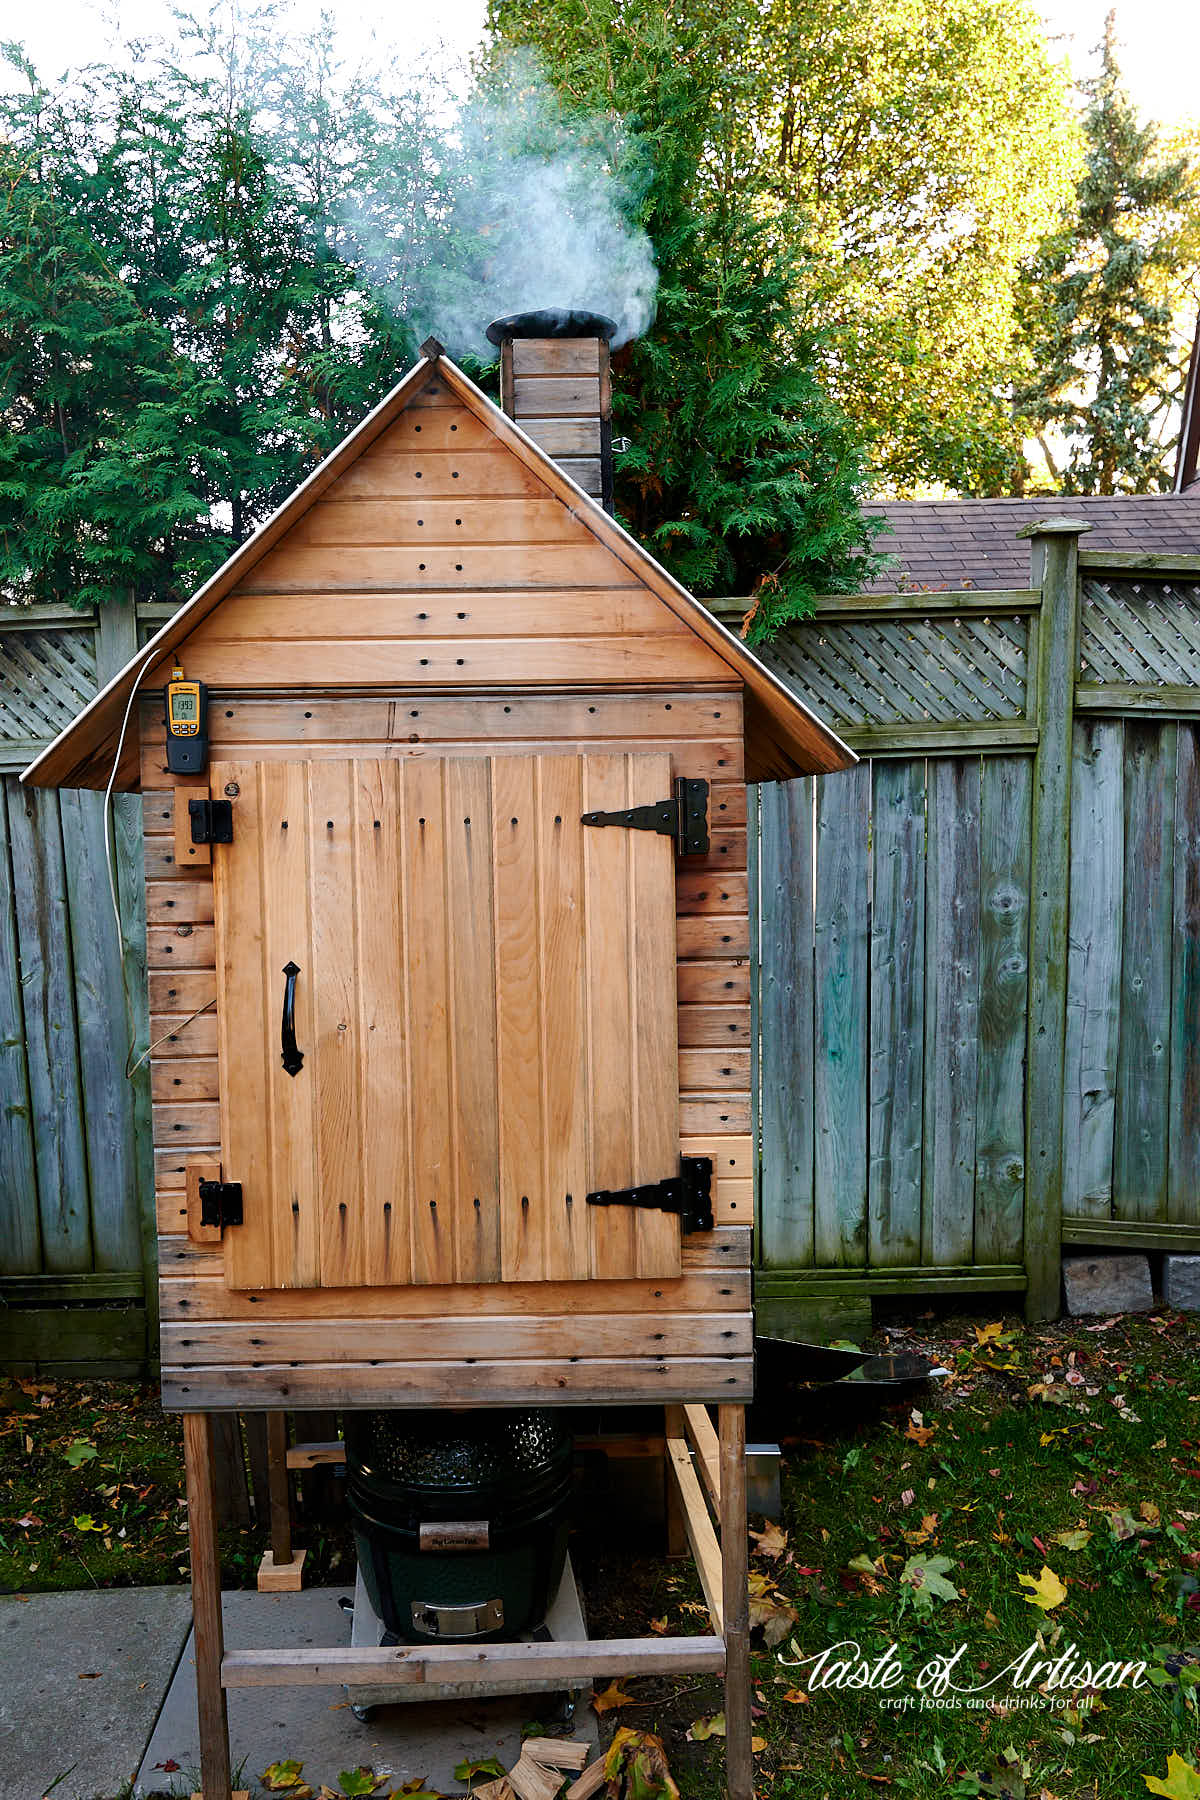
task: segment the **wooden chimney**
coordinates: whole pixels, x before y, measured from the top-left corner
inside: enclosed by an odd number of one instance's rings
[[[610,345],[618,326],[603,315],[569,309],[543,309],[498,319],[488,329],[488,338],[500,348],[502,405],[505,412],[590,495],[599,500],[609,514],[613,511]]]

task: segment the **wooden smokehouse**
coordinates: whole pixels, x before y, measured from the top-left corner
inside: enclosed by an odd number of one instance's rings
[[[25,772],[34,785],[141,790],[143,800],[164,1406],[184,1412],[205,1798],[229,1800],[225,1688],[321,1680],[475,1683],[533,1666],[569,1682],[611,1672],[726,1671],[728,1793],[751,1796],[743,1417],[754,1379],[750,1263],[753,1179],[745,784],[847,767],[848,749],[612,519],[607,322],[533,314],[501,323],[502,411],[430,341],[417,365]],[[424,1644],[314,1653],[223,1651],[212,1497],[212,1414],[223,1409],[569,1406],[588,1402],[667,1406],[667,1456],[713,1620],[708,1636],[554,1644]]]

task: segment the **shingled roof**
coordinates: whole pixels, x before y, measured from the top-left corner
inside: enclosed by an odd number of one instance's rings
[[[1055,512],[1081,518],[1092,527],[1086,541],[1088,551],[1200,555],[1200,482],[1179,494],[943,500],[873,503],[866,508],[871,515],[883,517],[892,528],[878,537],[876,547],[896,560],[872,586],[875,591],[1025,587],[1030,576],[1029,545],[1018,536],[1023,528]]]

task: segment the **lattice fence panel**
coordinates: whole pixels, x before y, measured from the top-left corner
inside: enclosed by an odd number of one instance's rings
[[[1024,718],[1027,698],[1028,617],[935,615],[879,616],[860,620],[820,619],[795,626],[758,652],[784,680],[802,690],[831,723],[848,728],[903,723],[971,723]]]
[[[1200,582],[1086,577],[1083,586],[1080,625],[1080,664],[1082,681],[1089,684],[1200,687]]]
[[[0,748],[6,742],[53,739],[96,693],[96,664],[94,634],[90,627],[64,629],[58,625],[40,628],[0,630]]]

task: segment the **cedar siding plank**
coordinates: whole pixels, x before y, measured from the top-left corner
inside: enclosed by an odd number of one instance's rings
[[[403,873],[402,770],[396,764],[366,759],[355,764],[353,829],[357,861],[355,905],[360,974],[358,994],[362,1117],[364,1278],[369,1285],[392,1286],[408,1282],[411,1270],[411,1161],[409,1153],[407,1107],[397,1101],[413,1080],[414,1057],[404,979],[407,950]]]
[[[629,832],[630,975],[634,1024],[631,1045],[634,1067],[633,1166],[635,1182],[655,1182],[676,1174],[679,1136],[684,1129],[686,1108],[680,1102],[675,986],[676,938],[676,879],[672,841],[656,833]],[[636,1273],[648,1276],[674,1276],[680,1269],[680,1229],[676,1217],[658,1209],[639,1209],[635,1216]],[[628,757],[630,805],[652,802],[670,791],[671,769],[667,755]]]
[[[585,946],[578,924],[585,907],[583,828],[578,825],[583,809],[583,763],[577,756],[545,757],[539,765],[536,801],[539,846],[537,904],[539,943],[539,1036],[541,1056],[546,1191],[549,1199],[546,1265],[556,1276],[580,1280],[589,1275],[591,1222],[585,1200],[591,1151],[588,1135]]]
[[[491,852],[492,824],[491,768],[486,762],[455,759],[446,763],[447,898],[452,927],[449,939],[451,1032],[453,1044],[455,1181],[454,1202],[455,1269],[459,1282],[499,1280],[502,1268],[502,1245],[496,1007],[494,996],[493,930],[494,874]]]

